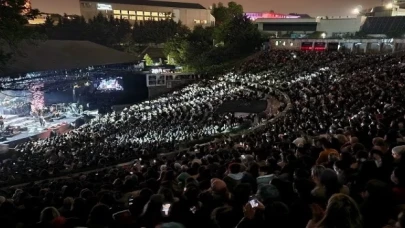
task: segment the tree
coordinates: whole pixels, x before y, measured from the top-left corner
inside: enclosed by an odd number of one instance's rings
[[[25,40],[28,41],[34,41],[40,38],[37,33],[33,30],[26,26],[28,24],[28,20],[36,17],[40,11],[25,7],[27,6],[25,0],[1,0],[0,3],[0,73],[9,62],[10,62],[12,58],[17,52],[19,43]]]
[[[251,52],[261,44],[261,34],[257,27],[254,25],[248,17],[242,14],[234,16],[231,20],[219,26],[216,30],[215,39],[219,41],[223,41],[226,47],[236,53],[247,54]]]
[[[146,53],[143,59],[145,60],[146,67],[147,66],[152,66],[154,63],[151,57],[147,54]]]
[[[224,6],[221,2],[217,4],[213,4],[212,8],[211,13],[214,16],[216,25],[220,26],[220,25],[229,21],[235,16],[238,15],[243,15],[243,8],[241,5],[232,1],[228,3],[227,7]]]

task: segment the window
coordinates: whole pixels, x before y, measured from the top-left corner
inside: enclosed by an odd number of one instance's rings
[[[202,20],[203,25],[204,24],[207,24],[208,23],[207,20]]]
[[[154,22],[155,21],[159,21],[159,18],[157,17],[153,17]]]
[[[91,7],[91,3],[87,3],[83,2],[82,1],[81,6],[85,8],[90,8]]]
[[[121,14],[123,14],[128,15],[128,10],[121,10]]]
[[[152,20],[152,18],[150,17],[144,17],[144,20],[149,21],[147,20]]]
[[[136,16],[130,16],[130,20],[136,20]]]
[[[125,15],[121,15],[123,16],[120,18],[127,20],[129,19],[129,16]]]
[[[114,14],[120,14],[121,13],[120,10],[113,10]]]
[[[139,21],[143,21],[144,17],[143,19],[143,16],[137,16],[137,20]]]
[[[159,17],[166,17],[166,14],[162,12],[159,12]]]
[[[129,15],[135,15],[135,11],[129,11]]]
[[[117,19],[121,19],[121,15],[114,15],[114,18]]]
[[[163,17],[164,18],[160,18],[161,21],[162,19],[162,21],[167,19]]]
[[[152,12],[151,15],[157,17],[158,15],[158,13],[156,12]]]
[[[194,19],[194,23],[199,24],[201,23],[200,20],[198,20]]]
[[[150,16],[151,14],[151,12],[146,12],[145,10],[144,15],[146,16]]]
[[[143,11],[136,11],[136,15],[143,15]]]

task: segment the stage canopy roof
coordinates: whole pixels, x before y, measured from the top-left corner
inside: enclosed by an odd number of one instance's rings
[[[136,56],[97,44],[92,42],[86,41],[58,40],[46,40],[48,41],[34,43],[22,42],[10,65],[0,73],[0,76],[11,76],[25,73],[58,70],[65,70],[83,68],[90,66],[110,65],[115,64],[134,63],[139,60]]]

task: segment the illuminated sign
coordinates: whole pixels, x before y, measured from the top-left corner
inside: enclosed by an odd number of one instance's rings
[[[100,10],[107,10],[111,11],[112,9],[112,5],[104,4],[102,4],[98,3],[97,5],[97,9]]]
[[[254,21],[254,20],[262,18],[265,19],[293,19],[300,18],[300,16],[292,15],[288,15],[276,13],[270,12],[261,12],[259,13],[245,13],[245,15],[249,18]]]

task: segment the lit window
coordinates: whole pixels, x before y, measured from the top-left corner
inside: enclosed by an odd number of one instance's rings
[[[135,15],[135,11],[129,11],[129,15]]]
[[[151,15],[157,17],[158,15],[158,13],[156,12],[152,12]]]
[[[167,19],[163,17],[164,18],[160,18],[161,21],[162,19],[162,21]]]
[[[122,15],[122,17],[120,18],[127,20],[130,18],[126,15]]]
[[[150,16],[151,14],[151,12],[146,12],[145,10],[144,15],[146,16]]]
[[[136,16],[130,16],[130,20],[136,20]]]
[[[279,45],[279,41],[276,41],[275,44],[277,47]]]
[[[123,14],[128,15],[128,10],[121,10],[121,14]]]
[[[120,14],[121,13],[120,10],[113,10],[114,14]]]
[[[159,18],[157,17],[153,17],[154,22],[155,21],[159,21]]]
[[[199,24],[201,23],[200,20],[198,20],[194,19],[194,23]]]
[[[143,16],[137,16],[137,20],[139,21],[143,21],[144,17],[143,19]]]
[[[208,23],[207,20],[203,20],[202,22],[203,24],[207,24]]]
[[[152,18],[150,17],[144,17],[144,20],[149,21],[147,20],[152,20]]]
[[[294,45],[293,42],[290,42],[290,46],[293,46]]]
[[[143,11],[137,11],[136,14],[139,15],[143,15]]]
[[[283,43],[283,46],[287,45],[286,44],[285,40]]]
[[[117,19],[121,19],[121,15],[114,15],[114,18]]]
[[[161,12],[159,12],[159,17],[165,17],[167,15],[165,13]]]

